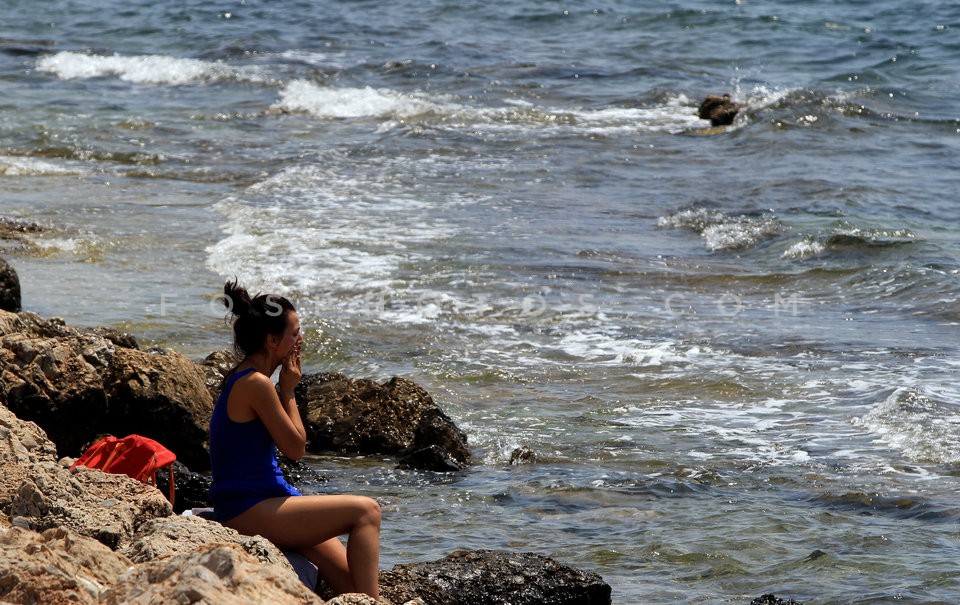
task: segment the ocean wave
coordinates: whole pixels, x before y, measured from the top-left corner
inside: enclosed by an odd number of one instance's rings
[[[780,220],[770,214],[748,215],[730,215],[714,209],[695,207],[681,210],[658,219],[657,226],[661,228],[684,229],[693,231],[701,235],[707,248],[712,251],[732,250],[743,250],[754,246],[764,240],[774,237],[782,232],[784,228]]]
[[[36,63],[37,71],[51,73],[64,80],[97,78],[114,76],[124,81],[140,84],[172,86],[207,82],[230,81],[263,82],[268,80],[256,68],[237,68],[223,63],[159,55],[128,56],[116,55],[100,55],[69,51],[65,51],[42,57]]]
[[[428,113],[433,113],[450,115],[462,111],[459,106],[442,102],[425,95],[401,93],[385,89],[376,89],[371,87],[351,88],[322,87],[304,80],[294,80],[286,85],[280,92],[280,99],[272,108],[292,112],[304,112],[319,118],[381,118],[402,119]]]
[[[384,120],[383,130],[406,127],[409,121],[416,121],[424,128],[470,131],[478,135],[509,132],[529,134],[541,131],[546,136],[554,136],[557,129],[567,129],[579,134],[613,136],[641,132],[679,133],[702,125],[689,99],[682,95],[673,96],[663,104],[649,107],[632,107],[612,106],[593,109],[542,107],[526,100],[511,100],[498,107],[480,107],[462,103],[455,96],[420,93],[403,93],[385,88],[361,87],[354,88],[322,86],[306,80],[292,80],[280,92],[280,98],[271,108],[275,110],[306,113],[320,119],[367,118]]]
[[[955,407],[929,394],[915,388],[898,388],[862,416],[853,420],[854,424],[863,428],[914,462],[931,462],[941,464],[956,464],[960,461],[960,413]]]
[[[783,252],[782,257],[789,259],[804,259],[824,254],[865,251],[898,247],[915,243],[918,239],[915,233],[908,229],[866,229],[846,224],[834,228],[828,233],[817,236],[806,236],[801,240],[793,244]]]
[[[81,166],[49,162],[27,157],[20,157],[0,156],[0,174],[10,176],[84,176],[89,174],[89,170]]]

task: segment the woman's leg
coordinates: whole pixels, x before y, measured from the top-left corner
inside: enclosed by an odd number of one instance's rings
[[[333,495],[329,496],[314,495],[273,498],[261,502],[227,522],[226,525],[244,534],[262,536],[280,547],[306,551],[311,549],[314,556],[322,557],[336,553],[335,544],[323,545],[331,539],[347,533],[346,561],[353,590],[365,593],[375,598],[379,597],[378,580],[379,538],[381,515],[379,504],[373,499],[360,496]],[[341,563],[326,561],[323,566],[326,573],[336,572]],[[335,579],[333,584],[341,584]]]
[[[346,549],[339,538],[332,538],[319,544],[299,550],[299,552],[317,566],[319,575],[333,590],[337,594],[356,592],[351,576],[347,558]]]

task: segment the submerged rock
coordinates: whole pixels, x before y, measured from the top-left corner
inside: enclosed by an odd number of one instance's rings
[[[751,601],[751,605],[803,605],[802,603],[792,599],[785,601],[773,594],[766,594]]]
[[[701,104],[698,109],[697,116],[701,119],[710,120],[712,126],[719,126],[730,125],[741,108],[741,105],[732,101],[729,94],[721,95],[708,95]]]

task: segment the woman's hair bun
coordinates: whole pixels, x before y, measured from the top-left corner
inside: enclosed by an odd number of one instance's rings
[[[232,281],[227,281],[224,286],[224,293],[223,302],[228,311],[234,315],[240,317],[249,314],[252,309],[252,300],[246,289],[240,286],[236,278]]]
[[[228,312],[234,316],[233,324],[235,350],[241,359],[261,350],[268,335],[282,337],[288,326],[288,313],[296,311],[293,305],[286,297],[272,294],[258,294],[252,297],[245,288],[241,287],[236,279],[225,282],[222,301]]]

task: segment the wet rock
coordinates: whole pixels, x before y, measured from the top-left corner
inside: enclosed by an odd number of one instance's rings
[[[465,469],[466,465],[461,463],[450,455],[447,451],[437,445],[430,445],[423,448],[415,449],[401,454],[398,460],[398,469],[410,469],[427,470],[435,472],[455,472]]]
[[[333,451],[374,454],[404,455],[435,446],[444,452],[440,458],[454,460],[456,468],[462,468],[470,462],[470,452],[466,443],[466,435],[437,407],[428,393],[413,382],[396,377],[382,383],[364,379],[348,379],[341,373],[324,373],[304,376],[297,388],[296,395],[308,433],[308,450],[314,452]],[[415,464],[419,458],[413,457],[409,460]]]
[[[40,533],[16,527],[0,528],[0,599],[5,603],[58,603],[99,604],[108,586],[112,585],[132,564],[126,557],[111,550],[96,540],[78,535],[63,529],[51,529]]]
[[[554,560],[535,554],[480,550],[476,551],[458,551],[439,561],[395,566],[390,572],[381,572],[381,593],[395,602],[401,602],[418,596],[428,605],[609,605],[611,601],[611,587],[598,575],[562,565]]]
[[[510,465],[516,465],[532,463],[536,461],[536,453],[526,445],[515,448],[511,453],[510,460]]]
[[[21,289],[18,275],[12,266],[8,264],[6,260],[0,258],[0,309],[13,312],[19,312],[21,309]]]
[[[712,126],[717,126],[730,125],[741,108],[741,105],[732,101],[729,94],[721,95],[708,95],[701,104],[698,109],[697,116],[701,119],[710,120]]]
[[[135,603],[221,603],[322,604],[322,600],[301,583],[294,572],[274,565],[266,565],[236,544],[206,544],[191,552],[136,565],[122,575],[105,592],[101,602],[105,605],[115,605]]]
[[[766,594],[751,601],[751,605],[803,605],[802,603],[792,599],[785,601],[773,594]]]

